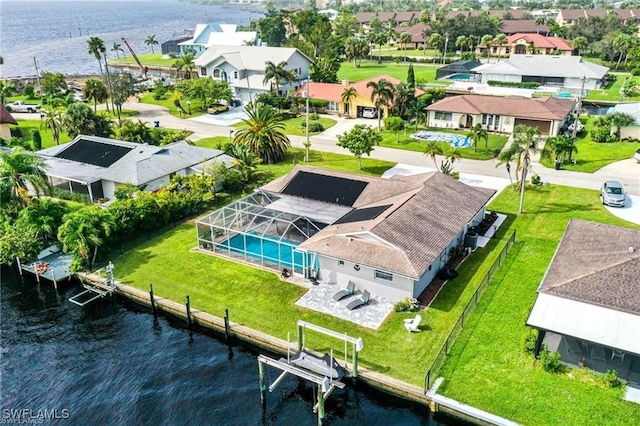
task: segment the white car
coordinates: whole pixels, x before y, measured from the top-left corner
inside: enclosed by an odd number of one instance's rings
[[[370,107],[368,108],[364,108],[362,113],[362,117],[365,118],[376,118],[377,116],[375,109]]]

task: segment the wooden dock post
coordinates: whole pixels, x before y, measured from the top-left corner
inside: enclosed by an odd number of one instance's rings
[[[298,323],[297,327],[298,331],[298,351],[300,351],[302,350],[304,346],[304,341],[303,343],[304,337],[304,325]]]
[[[318,398],[317,405],[318,403],[318,425],[320,426],[323,424],[323,420],[325,417],[324,396],[324,392],[323,387],[321,384],[317,384],[318,388],[317,392]]]
[[[150,283],[149,286],[150,302],[152,310],[153,315],[155,320],[157,317],[156,307],[155,305],[153,289],[152,283]]]
[[[228,309],[229,308],[225,309],[224,323],[225,331],[225,342],[228,343],[229,337],[229,313]]]
[[[23,274],[22,269],[22,267],[19,256],[16,256],[16,258],[18,269],[20,276],[24,275]]]
[[[264,367],[262,362],[258,361],[259,373],[259,384],[261,396],[261,402],[263,409],[266,407],[266,385],[265,378]]]
[[[52,268],[51,273],[52,271],[52,278],[55,290],[58,290],[57,283],[55,276],[55,272]]]
[[[188,294],[186,297],[186,309],[188,328],[191,333],[192,329],[191,313],[190,304],[190,298]]]

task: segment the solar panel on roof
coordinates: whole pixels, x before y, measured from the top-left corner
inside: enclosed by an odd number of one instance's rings
[[[369,183],[368,182],[301,171],[299,171],[281,192],[284,194],[341,205],[346,206],[352,206]]]
[[[108,167],[120,159],[133,149],[128,147],[82,139],[80,139],[57,154],[56,157],[93,165],[104,167]]]
[[[333,224],[338,224],[354,222],[368,220],[372,220],[379,216],[383,212],[388,209],[392,205],[385,205],[372,207],[367,208],[355,209],[351,211],[342,217],[337,221]]]

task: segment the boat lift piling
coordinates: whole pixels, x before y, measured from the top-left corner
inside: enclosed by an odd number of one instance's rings
[[[224,322],[225,336],[225,343],[227,343],[228,345],[230,331],[229,320],[229,311],[227,307],[225,310]]]
[[[157,319],[157,313],[155,303],[152,283],[150,283],[149,286],[150,302],[154,319]]]
[[[190,298],[188,294],[186,297],[186,310],[188,327],[190,334],[192,331],[192,321],[191,317]]]

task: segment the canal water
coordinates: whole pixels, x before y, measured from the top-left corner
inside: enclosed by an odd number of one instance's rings
[[[56,292],[50,283],[39,284],[3,270],[0,300],[1,328],[0,359],[0,415],[4,424],[17,410],[37,419],[39,415],[57,416],[59,420],[45,420],[43,424],[91,425],[315,425],[318,419],[312,411],[314,394],[311,386],[290,378],[267,396],[266,410],[262,411],[258,384],[257,353],[239,346],[229,347],[212,336],[196,333],[191,336],[178,321],[161,318],[155,323],[152,315],[127,302],[110,299],[101,300],[84,307],[75,306],[67,300],[82,289],[79,285],[67,284]],[[458,424],[452,419],[430,420],[426,409],[380,393],[349,388],[331,395],[326,404],[327,414],[326,425],[431,425]],[[266,379],[275,380],[278,371],[271,371]]]

